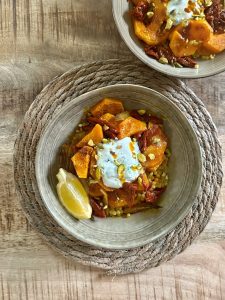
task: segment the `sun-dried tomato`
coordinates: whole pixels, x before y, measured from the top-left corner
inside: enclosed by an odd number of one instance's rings
[[[148,46],[146,45],[145,49],[144,49],[147,55],[151,57],[156,59],[157,60],[161,59],[160,58],[159,52],[158,51],[157,46]]]
[[[159,127],[157,124],[153,124],[152,128],[148,129],[147,130],[143,132],[142,136],[138,139],[139,149],[140,147],[141,152],[144,152],[149,145],[153,136],[155,135]]]
[[[174,63],[176,60],[176,58],[172,51],[169,47],[159,45],[157,48],[158,50],[159,57],[163,57],[167,58],[170,63]]]
[[[190,57],[186,56],[187,57],[176,57],[176,62],[185,67],[194,68],[196,66],[196,62]]]
[[[132,13],[133,17],[142,22],[145,22],[147,13],[149,9],[149,3],[146,1],[142,1],[138,2],[136,6],[135,5],[132,11]]]
[[[106,213],[102,207],[92,198],[90,198],[90,204],[92,208],[93,212],[93,215],[100,218],[106,218]]]
[[[166,58],[168,61],[168,63],[174,65],[172,64],[178,63],[182,66],[186,67],[193,68],[197,65],[196,61],[192,59],[193,58],[187,56],[183,57],[176,57],[173,53],[169,46],[164,46],[160,45],[156,46],[150,46],[146,45],[145,50],[146,54],[151,57],[155,58],[158,60],[162,57]]]
[[[131,207],[134,205],[134,201],[137,195],[138,188],[138,184],[136,183],[129,183],[127,182],[123,184],[123,190],[127,192],[128,196],[127,199],[129,200],[128,202],[128,206]]]
[[[213,0],[213,2],[211,6],[205,9],[205,17],[207,21],[213,29],[215,33],[219,34],[220,33],[224,33],[225,29],[225,10],[223,10],[222,4],[220,0]]]
[[[130,116],[132,116],[134,118],[138,120],[143,121],[143,117],[136,111],[138,110],[133,110],[130,112]]]
[[[153,203],[154,203],[158,200],[160,196],[165,190],[165,188],[161,188],[161,189],[152,190],[150,189],[147,191],[146,192],[145,196],[146,202]]]

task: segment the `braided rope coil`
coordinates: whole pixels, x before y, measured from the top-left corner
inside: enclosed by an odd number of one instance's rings
[[[170,259],[182,251],[197,237],[207,224],[216,205],[222,181],[222,175],[221,147],[219,143],[216,128],[204,105],[188,87],[180,80],[164,76],[138,62],[115,60],[107,60],[87,64],[77,67],[54,79],[40,93],[30,107],[19,130],[14,151],[14,174],[16,186],[23,209],[28,219],[32,225],[51,246],[65,256],[83,264],[97,267],[106,270],[108,274],[124,274],[138,272],[150,267],[154,267]],[[201,148],[203,160],[203,176],[200,190],[195,202],[185,219],[168,234],[149,244],[138,248],[127,250],[109,250],[96,248],[77,240],[62,229],[48,213],[43,204],[38,189],[35,174],[35,155],[38,142],[42,133],[52,116],[73,98],[92,90],[109,85],[126,83],[139,84],[153,89],[163,94],[179,107],[187,117],[197,135]]]

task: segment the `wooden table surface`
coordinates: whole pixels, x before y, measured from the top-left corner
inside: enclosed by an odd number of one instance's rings
[[[1,0],[0,5],[0,130],[0,252],[0,299],[83,299],[114,299],[118,300],[135,299],[225,299],[225,188],[223,184],[219,202],[209,224],[193,245],[174,259],[154,269],[147,270],[138,274],[112,278],[104,275],[102,271],[70,262],[49,248],[46,244],[30,226],[23,214],[14,188],[12,159],[14,142],[16,138],[17,130],[27,109],[41,89],[55,76],[67,70],[77,64],[101,59],[133,57],[119,35],[113,21],[110,0],[89,1],[85,0]],[[225,147],[225,73],[209,78],[185,81],[203,101],[210,112],[218,128],[220,143]]]

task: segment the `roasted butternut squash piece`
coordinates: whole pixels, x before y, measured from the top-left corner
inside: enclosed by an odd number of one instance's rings
[[[115,116],[114,115],[110,113],[107,113],[103,115],[100,117],[100,119],[105,121],[110,122],[110,121],[115,119]]]
[[[101,197],[102,195],[101,188],[99,184],[97,183],[92,183],[91,185],[90,183],[88,190],[88,194],[94,197]]]
[[[124,207],[128,205],[127,197],[127,193],[124,190],[120,189],[114,192],[109,192],[108,195],[108,203],[110,208],[120,208]]]
[[[198,45],[194,45],[189,42],[187,44],[185,40],[179,32],[175,30],[172,34],[171,37],[170,41],[170,45],[169,45],[174,55],[178,57],[189,56],[195,54],[196,50],[198,49]]]
[[[172,37],[175,30],[176,31],[178,32],[182,35],[184,35],[184,31],[186,27],[182,24],[184,23],[180,23],[177,25],[171,30],[168,38],[169,38],[170,41]]]
[[[213,31],[212,27],[211,27],[207,21],[203,20],[190,20],[186,30],[187,32],[187,37],[189,40],[193,40],[203,42],[208,41],[210,38],[210,36]]]
[[[120,189],[119,189],[112,192],[108,192],[108,204],[110,208],[121,208],[126,206],[130,206],[130,200],[129,195],[126,190]],[[138,201],[136,197],[133,200],[132,205],[135,205]]]
[[[154,10],[154,14],[149,25],[146,25],[142,22],[134,18],[133,20],[134,28],[135,33],[138,38],[146,43],[146,44],[151,45],[156,45],[161,43],[166,40],[169,34],[169,31],[165,31],[164,33],[160,32],[160,29],[162,25],[167,19],[166,6],[165,7],[163,1],[159,0],[152,0],[154,1],[150,1],[154,4],[155,9]]]
[[[110,113],[107,113],[105,114],[100,117],[100,119],[109,123],[110,123],[111,126],[115,128],[117,127],[118,123],[116,120],[115,116],[114,115]]]
[[[99,183],[95,182],[97,183],[91,183],[89,186],[89,194],[94,197],[102,197],[105,190],[106,193],[107,192],[112,192],[113,190],[114,189],[105,186],[102,182],[102,181],[97,182]]]
[[[95,145],[96,144],[100,143],[103,138],[103,133],[102,126],[98,124],[96,124],[92,130],[86,135],[82,138],[82,140],[75,145],[79,148],[80,148],[88,144],[88,143],[91,139]]]
[[[110,113],[114,115],[124,111],[124,108],[122,102],[119,100],[114,99],[110,98],[106,98],[104,99],[91,108],[91,112],[94,117],[99,117],[107,113]]]
[[[204,42],[208,41],[212,32],[212,29],[210,25],[204,20],[190,20],[188,26],[184,27],[182,24],[177,25],[174,29],[170,35],[170,47],[175,56],[179,57],[188,56],[194,55],[201,45]]]
[[[144,165],[147,171],[156,171],[161,164],[162,164],[165,158],[165,157],[164,153],[163,155],[157,153],[157,149],[151,149],[151,153],[155,155],[155,158],[153,160],[149,160],[149,158],[144,164]]]
[[[81,178],[87,178],[89,166],[91,155],[93,150],[94,149],[88,146],[85,146],[79,150],[71,159],[72,161],[78,177]]]
[[[147,159],[146,162],[143,163],[143,165],[147,170],[148,171],[154,171],[161,165],[164,160],[165,156],[164,154],[167,147],[167,141],[166,137],[163,132],[159,127],[155,135],[151,138],[151,142],[144,152],[145,155]]]
[[[184,39],[193,40],[200,42],[203,42],[209,40],[210,36],[213,31],[212,27],[209,25],[207,21],[203,20],[190,20],[187,26],[182,23],[178,24],[171,32],[169,36],[169,38],[170,40],[172,36],[174,32],[174,31],[178,31],[182,36]]]
[[[224,49],[225,51],[225,33],[219,34],[215,34],[211,33],[210,38],[208,41],[203,43],[198,52],[199,55],[205,55],[216,54],[222,52]]]
[[[128,117],[128,118],[121,122],[118,127],[119,135],[118,133],[118,138],[121,139],[126,138],[124,137],[129,137],[133,135],[144,131],[147,129],[146,124],[147,123],[138,120],[132,117]]]

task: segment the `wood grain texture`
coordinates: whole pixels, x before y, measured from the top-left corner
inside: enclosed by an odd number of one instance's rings
[[[26,111],[33,100],[47,82],[57,75],[82,62],[91,61],[98,59],[133,57],[118,35],[112,17],[110,0],[100,0],[96,2],[85,0],[68,1],[42,0],[0,0],[0,35],[1,39],[0,58],[0,184],[0,299],[83,299],[114,299],[118,300],[135,299],[225,299],[225,185],[223,184],[219,202],[211,220],[205,230],[191,247],[171,261],[157,268],[145,271],[139,274],[113,278],[105,276],[101,271],[75,264],[60,256],[47,246],[32,229],[23,214],[16,195],[13,180],[12,153],[17,130]],[[204,102],[211,114],[219,130],[219,138],[223,148],[223,156],[225,159],[225,78],[224,73],[210,78],[185,81]]]

